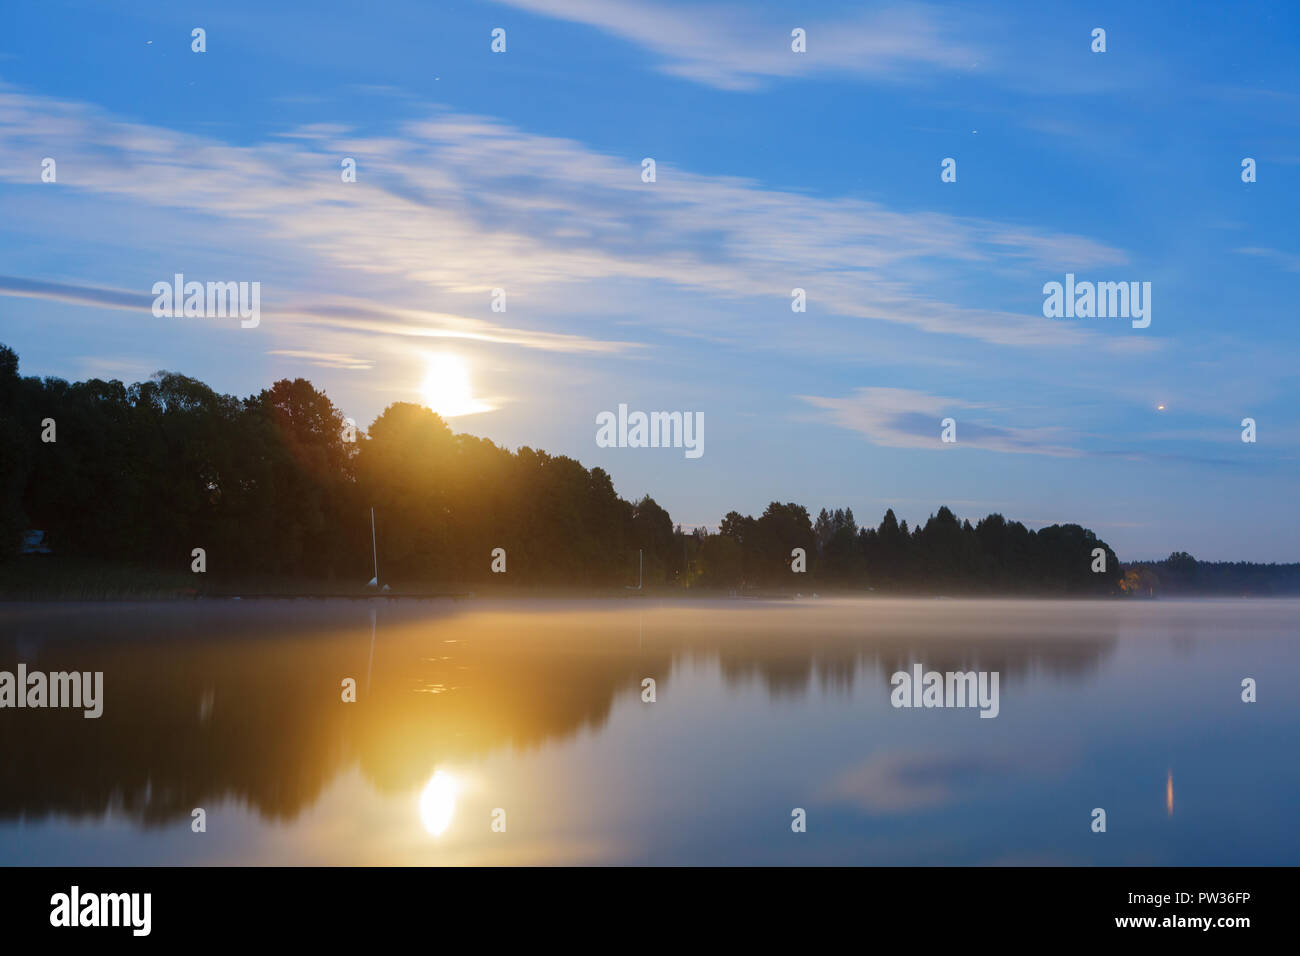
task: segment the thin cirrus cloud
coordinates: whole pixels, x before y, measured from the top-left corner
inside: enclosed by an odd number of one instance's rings
[[[978,404],[904,388],[884,387],[863,387],[844,397],[796,396],[821,411],[825,420],[832,424],[858,433],[877,445],[899,448],[943,450],[959,446],[999,452],[1046,455],[1056,457],[1077,457],[1081,451],[1059,443],[1059,428],[1012,427],[989,424],[979,419],[990,411]],[[942,443],[941,438],[941,420],[948,417],[956,419],[956,443]]]
[[[547,351],[579,353],[624,351],[637,347],[635,343],[591,340],[578,336],[513,329],[462,316],[416,310],[392,309],[340,298],[327,302],[303,303],[281,302],[272,309],[277,322],[290,327],[297,324],[402,337],[459,339],[516,346]],[[125,290],[32,280],[19,277],[0,276],[0,295],[43,299],[71,304],[95,306],[131,311],[152,311],[153,295]],[[368,368],[372,364],[363,359],[334,355],[343,364],[315,362],[322,367]],[[268,354],[306,358],[323,358],[322,354],[299,350],[268,350]]]
[[[43,299],[71,304],[103,307],[127,310],[147,310],[152,308],[153,296],[142,292],[117,289],[91,287],[59,282],[50,282],[10,276],[0,276],[0,295],[25,298]]]
[[[308,273],[279,286],[281,310],[340,329],[398,334],[461,336],[526,347],[572,351],[626,351],[643,343],[610,341],[557,327],[590,304],[582,289],[598,282],[636,291],[621,298],[639,303],[631,326],[672,334],[660,296],[677,289],[712,298],[717,322],[725,326],[725,304],[789,302],[792,286],[806,287],[819,312],[1004,346],[1128,350],[1152,347],[1146,341],[1043,320],[1041,316],[951,302],[940,290],[955,275],[977,276],[993,264],[1023,272],[1023,287],[1037,291],[1043,271],[1125,263],[1125,253],[1085,237],[933,212],[898,212],[874,202],[769,189],[749,179],[692,174],[662,163],[655,184],[641,182],[639,160],[602,155],[570,140],[534,135],[492,119],[446,112],[402,125],[391,137],[352,137],[344,127],[315,125],[268,143],[236,147],[208,138],[125,121],[85,105],[0,89],[0,180],[30,184],[41,155],[60,155],[59,189],[75,190],[84,216],[96,215],[91,196],[195,215],[215,250],[238,250],[254,243],[272,245],[286,269]],[[382,297],[385,307],[332,304],[333,312],[290,307],[316,291],[319,275],[347,275],[346,288],[370,304]],[[511,290],[511,328],[465,315],[485,305],[494,288]],[[11,280],[1,291],[22,295],[59,295],[36,280]],[[357,159],[358,182],[342,184],[338,173],[341,155]],[[125,307],[113,294],[102,290],[98,304]],[[169,277],[177,262],[157,262],[158,271]],[[268,287],[263,302],[269,312],[276,293]],[[227,226],[212,231],[214,216]]]
[[[721,91],[749,93],[760,91],[782,80],[805,78],[847,80],[880,85],[933,85],[949,80],[986,79],[1026,96],[1124,93],[1127,98],[1169,88],[1179,76],[1150,45],[1141,47],[1141,56],[1118,61],[1103,71],[1060,68],[1063,60],[1091,43],[1090,26],[1074,34],[1056,29],[1050,14],[1025,4],[1023,8],[1004,7],[991,17],[962,3],[885,3],[860,11],[848,3],[850,12],[836,18],[788,4],[774,4],[770,10],[755,2],[742,5],[636,0],[495,0],[500,4],[550,18],[585,25],[649,52],[660,72]],[[791,48],[793,28],[805,30],[805,53],[795,53]]]
[[[353,356],[339,353],[330,353],[307,350],[278,349],[270,350],[266,354],[301,359],[317,367],[359,370],[365,370],[373,367],[373,362]]]
[[[1274,261],[1284,270],[1290,272],[1300,272],[1300,255],[1264,247],[1244,247],[1233,250],[1238,254],[1260,257]]]
[[[778,17],[750,7],[741,18],[734,7],[692,3],[651,3],[632,0],[498,0],[504,4],[542,16],[583,24],[606,32],[650,51],[658,58],[661,72],[727,91],[754,91],[772,79],[822,74],[896,81],[976,69],[990,55],[961,36],[962,25],[953,11],[917,5],[888,7],[835,21],[807,18],[802,11],[790,9]],[[792,29],[805,30],[806,53],[792,54]]]

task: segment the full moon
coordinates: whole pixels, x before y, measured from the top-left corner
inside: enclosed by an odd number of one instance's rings
[[[444,418],[473,414],[491,410],[493,406],[474,398],[468,365],[461,357],[451,353],[438,353],[428,356],[425,378],[421,387],[421,393],[424,404]]]

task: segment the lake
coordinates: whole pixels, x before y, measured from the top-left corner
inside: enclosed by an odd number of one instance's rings
[[[1300,740],[1300,600],[1085,601],[913,599],[690,600],[374,599],[0,605],[0,671],[103,672],[102,717],[87,720],[79,709],[0,709],[0,862],[10,864],[1022,864],[1208,865],[1299,864]],[[997,707],[894,707],[892,674],[921,672],[997,674]],[[1257,681],[1257,703],[1242,702],[1245,678]],[[1096,808],[1105,810],[1106,832],[1093,832]]]

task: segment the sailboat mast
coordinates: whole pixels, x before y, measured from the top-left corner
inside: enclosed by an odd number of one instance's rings
[[[378,571],[377,566],[377,547],[375,531],[375,527],[373,507],[371,507],[372,531],[372,550],[374,559],[375,581],[377,582]]]

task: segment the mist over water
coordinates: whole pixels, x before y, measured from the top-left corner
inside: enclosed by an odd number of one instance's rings
[[[1300,836],[1291,818],[1300,796],[1293,735],[1298,715],[1300,601],[759,600],[431,601],[374,599],[5,606],[0,612],[0,670],[104,671],[103,716],[89,721],[77,710],[0,710],[0,861],[6,864],[311,863],[991,864],[1300,864]],[[895,708],[890,704],[890,675],[919,663],[928,671],[990,671],[1001,675],[998,717],[982,720],[976,708]],[[1241,681],[1258,681],[1258,703],[1242,703]],[[1107,810],[1107,833],[1089,829],[1094,807]],[[807,812],[807,833],[790,830],[795,807]],[[193,809],[206,810],[206,833],[191,832]],[[356,703],[340,699],[345,677],[356,681]],[[643,679],[655,680],[655,702],[643,701]],[[505,810],[506,832],[491,829],[495,810]]]

